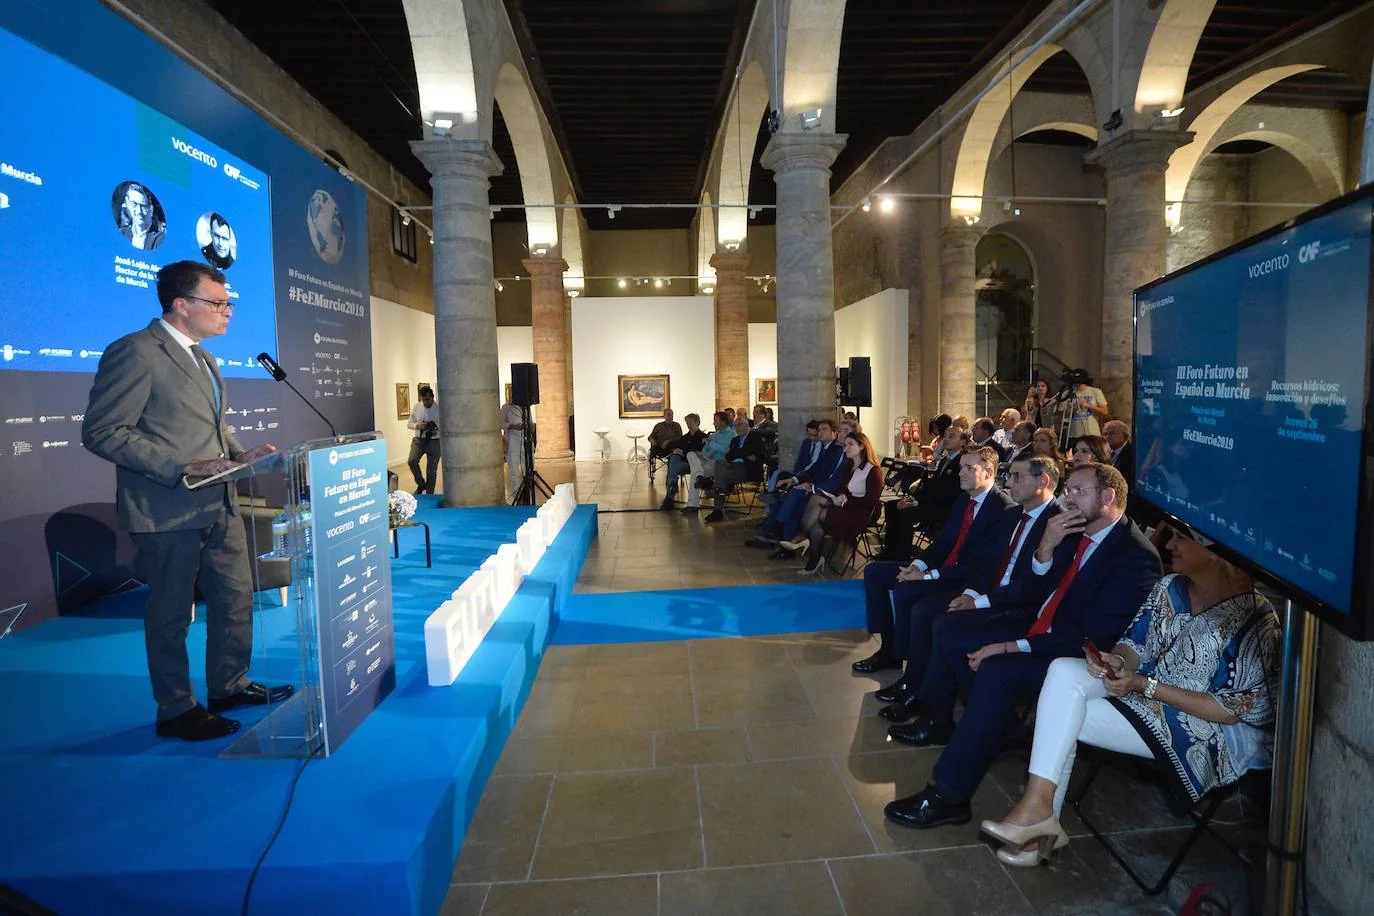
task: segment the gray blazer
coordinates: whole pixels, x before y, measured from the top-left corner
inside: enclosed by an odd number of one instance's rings
[[[122,530],[137,533],[209,528],[226,505],[234,516],[239,511],[226,483],[191,491],[181,481],[184,465],[191,460],[221,457],[239,458],[245,451],[223,423],[224,382],[212,357],[208,363],[221,392],[220,409],[216,410],[214,390],[205,372],[155,318],[146,328],[117,340],[106,349],[99,363],[82,427],[82,440],[86,450],[117,465],[117,515]]]

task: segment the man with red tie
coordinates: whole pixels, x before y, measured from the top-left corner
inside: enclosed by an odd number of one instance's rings
[[[865,597],[869,631],[879,636],[879,648],[873,656],[852,664],[855,672],[868,673],[900,665],[909,656],[908,635],[912,627],[907,613],[915,603],[940,596],[946,601],[958,594],[982,557],[997,550],[988,538],[997,530],[1000,518],[1013,500],[994,486],[999,460],[997,452],[990,448],[964,450],[957,458],[961,494],[954,502],[939,538],[908,566],[895,562],[868,563],[864,571]],[[923,660],[927,651],[923,644],[915,649]]]
[[[1079,655],[1086,637],[1098,644],[1115,644],[1160,576],[1159,555],[1137,526],[1124,516],[1128,489],[1122,474],[1108,465],[1094,463],[1074,470],[1065,487],[1066,509],[1048,522],[1031,562],[1040,600],[1017,612],[978,610],[948,616],[936,636],[938,643],[917,694],[929,713],[909,725],[889,728],[892,739],[918,746],[946,745],[933,770],[934,782],[919,793],[887,804],[884,816],[901,825],[922,828],[965,823],[970,819],[969,800],[998,752],[1008,729],[1017,721],[1016,703],[1035,701],[1052,659]],[[956,729],[952,713],[959,689],[966,691],[965,711]]]

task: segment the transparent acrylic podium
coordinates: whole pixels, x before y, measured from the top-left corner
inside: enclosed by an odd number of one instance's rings
[[[315,540],[338,526],[335,519],[315,518],[311,490],[321,494],[339,489],[314,478],[340,454],[349,455],[349,447],[377,443],[383,456],[380,490],[366,496],[366,506],[379,502],[385,525],[387,493],[382,434],[376,431],[303,442],[245,467],[238,485],[253,566],[254,598],[254,647],[249,677],[269,684],[292,683],[297,690],[288,701],[270,708],[265,716],[239,736],[220,756],[226,758],[305,758],[328,753],[326,713],[327,672],[322,670],[321,631],[329,625],[330,596],[322,596],[317,576]],[[390,653],[390,572],[388,551],[373,549],[376,561],[367,565],[384,589],[387,649]]]

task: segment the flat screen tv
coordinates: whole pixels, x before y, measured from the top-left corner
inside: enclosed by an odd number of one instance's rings
[[[1369,420],[1371,373],[1371,222],[1374,188],[1367,188],[1312,210],[1135,291],[1134,440],[1136,444],[1135,492],[1131,495],[1216,541],[1220,552],[1349,635],[1370,639],[1371,511]]]

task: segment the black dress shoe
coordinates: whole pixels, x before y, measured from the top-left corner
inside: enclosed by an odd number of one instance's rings
[[[853,663],[851,668],[857,673],[872,673],[880,670],[897,668],[901,668],[903,663],[900,659],[895,658],[886,651],[881,650],[869,657]]]
[[[196,705],[186,712],[171,718],[156,722],[156,732],[159,737],[178,738],[189,741],[199,741],[216,739],[225,737],[239,730],[240,725],[238,721],[213,714],[200,705]]]
[[[915,693],[915,686],[903,678],[886,687],[874,692],[875,699],[884,703],[896,703]]]
[[[942,798],[932,785],[915,795],[893,801],[884,807],[884,814],[887,819],[903,826],[918,828],[927,828],[968,823],[971,818],[970,802],[952,802]]]
[[[911,690],[900,698],[889,705],[883,707],[879,712],[880,717],[891,722],[900,723],[916,717],[925,711],[925,704],[917,698],[915,691]]]
[[[934,723],[923,717],[905,725],[894,725],[888,729],[888,736],[896,741],[917,747],[940,746],[947,744],[954,731],[954,722]]]
[[[262,684],[254,683],[231,696],[220,698],[211,698],[208,703],[209,711],[213,713],[221,712],[238,706],[249,705],[269,705],[288,699],[294,692],[294,687],[290,685],[282,685],[270,687]]]
[[[660,506],[660,509],[664,511],[671,511],[675,506],[675,502],[672,497],[669,497],[664,500]]]

